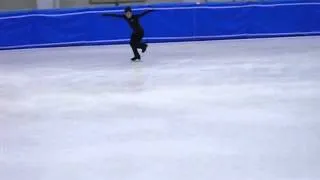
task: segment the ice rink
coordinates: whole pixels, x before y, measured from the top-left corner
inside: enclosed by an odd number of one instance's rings
[[[175,43],[163,44],[151,44],[141,63],[131,63],[132,52],[128,45],[36,49],[0,51],[0,180],[7,180],[320,180],[320,37],[307,37]]]

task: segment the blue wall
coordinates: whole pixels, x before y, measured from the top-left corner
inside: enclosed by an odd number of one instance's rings
[[[156,11],[142,18],[141,22],[145,28],[147,41],[152,42],[184,41],[189,40],[205,40],[239,38],[273,37],[282,36],[311,35],[320,35],[320,1],[307,1],[299,2],[295,1],[293,2],[235,3],[229,3],[219,4],[215,3],[196,5],[198,4],[184,4],[156,5],[152,6]],[[0,14],[0,49],[7,49],[77,45],[112,44],[127,43],[130,36],[130,30],[125,21],[110,17],[102,17],[101,13],[106,12],[121,13],[123,8],[101,8],[56,10],[12,12]],[[135,12],[139,13],[143,10],[150,8],[151,6],[139,6],[135,8]]]

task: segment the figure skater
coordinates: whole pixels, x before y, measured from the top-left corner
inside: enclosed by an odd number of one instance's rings
[[[140,60],[141,58],[140,53],[139,55],[138,49],[141,49],[143,53],[145,52],[148,46],[147,44],[142,42],[142,40],[144,36],[144,30],[142,26],[140,24],[139,19],[145,15],[153,11],[154,10],[147,10],[140,14],[133,14],[131,7],[126,7],[123,15],[117,14],[112,14],[106,13],[101,15],[106,16],[114,17],[121,18],[122,18],[127,21],[132,30],[132,32],[130,40],[130,45],[132,49],[134,56],[134,57],[130,59],[133,61]]]

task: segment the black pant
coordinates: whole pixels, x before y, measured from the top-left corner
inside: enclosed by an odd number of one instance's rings
[[[144,43],[142,43],[142,39],[144,35],[144,32],[142,31],[138,32],[133,32],[131,36],[130,45],[134,54],[135,57],[139,57],[140,59],[140,53],[139,55],[138,49],[142,49],[146,48],[147,45]]]

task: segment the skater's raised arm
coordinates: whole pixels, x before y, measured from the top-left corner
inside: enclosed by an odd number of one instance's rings
[[[142,17],[150,13],[151,12],[155,11],[153,10],[147,10],[142,13],[137,15],[138,17]]]
[[[106,16],[120,18],[124,18],[124,15],[116,14],[115,14],[106,13],[102,14],[102,16]]]

